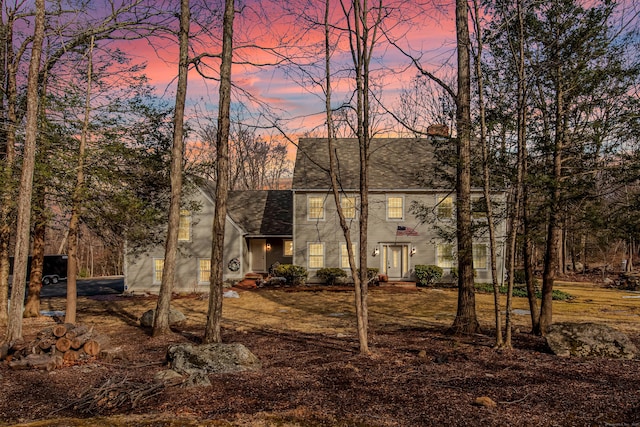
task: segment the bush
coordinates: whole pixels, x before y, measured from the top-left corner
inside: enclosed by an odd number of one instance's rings
[[[435,282],[441,278],[443,274],[443,270],[441,267],[434,265],[415,265],[415,273],[417,281],[417,286],[427,286],[435,284]]]
[[[379,268],[370,267],[368,269],[367,267],[367,272],[368,284],[373,285],[379,285],[379,276],[378,278]],[[360,269],[358,269],[357,271],[359,275],[360,273]]]
[[[377,268],[373,268],[369,267],[371,268],[367,268],[367,275],[370,284],[377,285],[379,284],[379,276],[378,278],[379,269]]]
[[[347,274],[342,268],[322,268],[317,271],[316,276],[324,281],[328,285],[334,285],[342,278],[346,278]]]
[[[280,264],[274,268],[274,275],[285,278],[287,285],[304,285],[308,274],[304,267],[291,264]]]

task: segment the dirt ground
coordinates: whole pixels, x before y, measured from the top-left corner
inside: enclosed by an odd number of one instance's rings
[[[453,337],[446,332],[456,313],[456,292],[452,289],[419,289],[402,286],[372,287],[369,299],[371,357],[359,356],[351,290],[328,288],[238,290],[239,298],[225,298],[223,313],[223,341],[240,342],[258,356],[263,366],[260,371],[228,375],[210,375],[211,387],[153,387],[153,375],[163,369],[167,345],[174,342],[200,342],[208,304],[206,297],[194,295],[177,298],[172,305],[185,313],[189,321],[169,337],[153,338],[137,324],[141,313],[155,306],[155,298],[118,296],[79,298],[78,321],[110,336],[112,345],[122,347],[129,360],[111,362],[93,360],[51,371],[15,370],[0,362],[0,425],[63,426],[516,426],[640,426],[640,360],[564,359],[550,354],[543,339],[531,335],[528,314],[515,314],[514,351],[493,350],[491,295],[477,294],[477,307],[484,333],[470,337]],[[624,331],[640,346],[640,295],[587,284],[569,283],[557,287],[577,298],[554,304],[554,321],[596,321],[610,324]],[[24,338],[33,338],[37,331],[56,322],[54,317],[24,320]],[[64,310],[64,300],[52,298],[42,301],[42,310]],[[474,400],[485,396],[497,403],[495,407],[475,406]],[[526,300],[518,297],[514,309],[526,310]],[[103,390],[101,399],[91,397]]]

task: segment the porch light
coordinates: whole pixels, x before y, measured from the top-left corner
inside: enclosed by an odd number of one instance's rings
[[[271,251],[271,244],[269,243],[266,244],[266,249],[267,251]]]
[[[372,255],[375,256],[377,256],[379,254],[379,250],[378,246],[376,246],[373,251]]]
[[[410,255],[413,256],[416,252],[416,247],[414,247],[416,246],[412,247],[410,251]]]

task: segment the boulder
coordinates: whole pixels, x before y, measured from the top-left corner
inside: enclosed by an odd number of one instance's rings
[[[545,337],[548,345],[555,354],[562,357],[576,356],[581,357],[600,357],[611,358],[632,359],[638,354],[638,350],[625,334],[606,325],[593,323],[557,323],[550,326]]]
[[[178,310],[174,309],[170,309],[169,320],[169,326],[178,326],[185,322],[186,318],[184,314]],[[146,327],[152,327],[155,313],[155,309],[150,309],[143,314],[139,320],[141,326]]]
[[[260,360],[243,345],[239,343],[232,343],[228,344],[220,343],[212,343],[203,345],[181,344],[172,345],[168,348],[167,355],[167,359],[171,368],[179,373],[191,375],[202,373],[233,373],[242,371],[257,370],[261,368]]]

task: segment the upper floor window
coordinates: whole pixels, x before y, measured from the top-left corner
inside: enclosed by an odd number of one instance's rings
[[[355,218],[356,214],[356,198],[352,196],[341,196],[341,205],[343,213],[345,218],[350,219]]]
[[[452,218],[453,214],[453,196],[445,196],[438,201],[437,208],[437,216],[439,219]]]
[[[404,198],[395,196],[393,197],[387,197],[387,219],[392,220],[402,220],[404,217],[404,211],[403,206]]]
[[[324,219],[324,197],[320,196],[308,196],[308,220],[320,220]]]
[[[180,211],[180,215],[178,235],[178,241],[191,241],[191,225],[192,221],[191,212],[184,209]]]
[[[487,206],[486,201],[484,197],[476,197],[471,199],[471,211],[473,219],[479,220],[480,219],[486,219],[487,213]]]
[[[287,256],[288,257],[293,256],[293,241],[291,240],[284,240],[283,243],[283,256]]]
[[[324,267],[324,243],[308,243],[308,267],[311,269],[318,269]]]
[[[487,244],[473,244],[473,265],[474,269],[482,270],[486,270],[488,267],[488,263]]]

